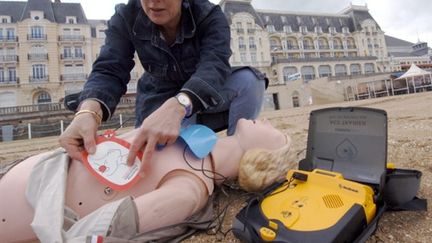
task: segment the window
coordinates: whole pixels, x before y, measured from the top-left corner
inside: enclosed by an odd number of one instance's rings
[[[374,73],[375,71],[375,65],[372,63],[366,63],[364,67],[365,69],[365,74],[367,74]]]
[[[336,34],[336,28],[334,27],[329,27],[329,33],[332,34]]]
[[[253,62],[257,62],[257,56],[255,52],[251,52],[251,61]]]
[[[51,103],[51,98],[50,94],[44,91],[42,92],[40,92],[37,98],[37,104],[50,103]]]
[[[0,28],[0,40],[4,39],[3,38],[3,30],[4,29]]]
[[[283,78],[285,82],[289,81],[293,81],[300,78],[293,74],[297,74],[298,73],[297,68],[293,66],[288,66],[290,67],[284,67],[283,70]]]
[[[3,67],[0,67],[0,82],[6,82],[5,77],[4,71]]]
[[[351,63],[350,68],[351,75],[357,75],[361,74],[361,69],[360,64],[352,64]]]
[[[308,32],[307,26],[300,26],[300,32],[303,34],[309,33]]]
[[[346,76],[347,74],[347,70],[346,65],[342,64],[339,64],[335,65],[335,76]]]
[[[267,31],[271,32],[275,32],[275,28],[274,25],[267,25]]]
[[[2,18],[1,21],[3,23],[8,23],[8,19],[6,18]]]
[[[8,40],[12,40],[15,39],[15,29],[13,28],[8,28],[6,31],[6,35]]]
[[[106,31],[102,29],[98,31],[98,38],[105,38],[106,37],[105,32]]]
[[[44,31],[43,27],[39,26],[34,26],[32,27],[31,28],[31,37],[35,39],[40,39],[44,37]]]
[[[286,33],[292,33],[292,27],[287,25],[284,25],[283,27],[283,31]]]
[[[246,62],[247,61],[246,57],[246,53],[242,52],[241,54],[240,52],[240,56],[241,62]]]
[[[75,57],[82,58],[83,56],[83,54],[82,47],[75,47],[74,53],[75,51]]]
[[[328,65],[320,65],[318,69],[319,69],[319,77],[327,77],[331,76],[332,72],[331,74],[331,67]]]
[[[236,25],[236,27],[239,31],[239,29],[243,29],[242,24],[241,22],[237,22]]]
[[[45,66],[46,65],[40,64],[36,64],[32,66],[32,77],[35,79],[42,79],[46,77]]]
[[[250,49],[254,49],[255,50],[256,49],[255,38],[253,37],[249,37],[249,47]]]
[[[320,26],[316,26],[315,29],[315,33],[321,34],[322,32],[322,28]]]
[[[9,81],[14,82],[18,81],[17,80],[16,75],[16,69],[15,67],[12,67],[8,68],[8,71]]]
[[[66,19],[66,23],[69,24],[76,24],[77,23],[76,18],[75,16],[67,16]]]
[[[239,49],[246,49],[246,46],[244,42],[244,38],[243,37],[239,37]]]
[[[301,73],[304,81],[307,82],[307,81],[315,79],[315,70],[313,66],[303,66],[301,69]]]
[[[64,47],[63,54],[64,58],[68,58],[72,57],[72,48],[70,47]]]

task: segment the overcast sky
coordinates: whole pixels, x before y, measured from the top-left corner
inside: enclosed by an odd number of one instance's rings
[[[428,42],[430,48],[432,45],[432,0],[252,0],[252,5],[256,8],[260,9],[273,10],[299,11],[331,13],[337,13],[341,10],[349,6],[351,2],[358,5],[367,5],[372,15],[386,34],[415,43],[419,40]],[[114,13],[114,7],[116,3],[124,3],[128,0],[62,0],[62,2],[81,2],[88,19],[107,19]],[[209,0],[217,4],[221,0]]]

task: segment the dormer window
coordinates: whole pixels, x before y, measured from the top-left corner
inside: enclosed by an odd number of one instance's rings
[[[303,34],[309,33],[308,32],[307,26],[300,26],[300,32]]]
[[[268,22],[270,21],[270,17],[269,16],[265,16],[265,21]]]
[[[286,33],[292,33],[292,29],[291,26],[285,25],[283,27],[283,31]]]
[[[320,26],[316,26],[315,29],[315,33],[320,34],[322,33],[322,27]]]
[[[336,34],[336,28],[334,27],[329,27],[329,33],[332,34]]]
[[[342,30],[343,33],[346,34],[350,33],[349,30],[349,28],[347,27],[343,27]]]
[[[66,23],[69,24],[76,24],[77,23],[76,18],[75,16],[67,16],[66,19]]]
[[[282,23],[286,23],[287,19],[286,16],[281,16],[281,19]]]
[[[302,22],[301,18],[302,17],[298,16],[295,18],[297,19],[297,23],[300,25]]]
[[[275,28],[274,25],[267,25],[267,31],[270,32],[275,32]]]
[[[11,23],[11,17],[9,16],[0,16],[1,23]]]
[[[35,20],[39,20],[44,19],[44,12],[40,11],[31,11],[30,14],[31,19]]]

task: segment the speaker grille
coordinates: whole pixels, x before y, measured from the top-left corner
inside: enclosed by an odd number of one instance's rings
[[[340,195],[330,194],[322,197],[325,205],[326,205],[327,208],[338,208],[343,206],[344,204],[342,200],[339,196]]]

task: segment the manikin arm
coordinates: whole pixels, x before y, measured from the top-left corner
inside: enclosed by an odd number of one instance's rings
[[[181,170],[176,170],[165,176],[160,185],[157,189],[149,193],[140,196],[134,199],[138,211],[139,221],[139,232],[142,233],[150,231],[154,229],[179,223],[183,221],[194,213],[201,209],[207,202],[209,194],[206,187],[201,180],[195,175],[189,172]]]

